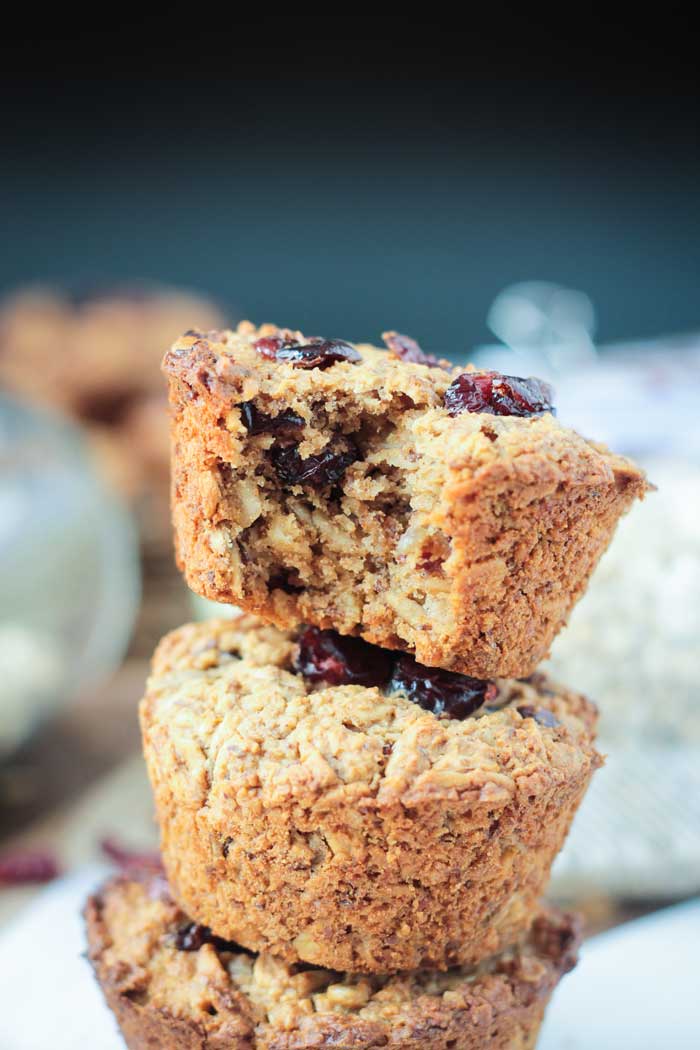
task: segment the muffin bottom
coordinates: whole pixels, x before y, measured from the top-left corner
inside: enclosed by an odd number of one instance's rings
[[[89,899],[86,908],[89,956],[99,983],[130,1050],[319,1050],[366,1050],[387,1046],[397,1050],[485,1050],[527,1050],[534,1046],[547,1002],[560,977],[575,965],[579,934],[577,918],[550,911],[539,913],[523,943],[474,967],[456,968],[446,972],[411,971],[391,976],[343,974],[303,964],[287,964],[268,955],[256,955],[214,936],[209,929],[192,923],[173,901],[163,876],[151,873],[115,877]]]

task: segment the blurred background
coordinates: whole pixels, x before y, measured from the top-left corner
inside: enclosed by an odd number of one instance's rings
[[[552,671],[600,700],[603,741],[612,756],[591,791],[557,871],[554,894],[585,907],[594,930],[700,890],[700,296],[700,149],[695,54],[661,25],[591,24],[582,9],[568,23],[500,10],[490,27],[394,17],[239,16],[231,26],[148,16],[107,29],[45,21],[3,43],[0,296],[0,825],[0,919],[15,911],[42,878],[96,856],[104,836],[137,850],[153,843],[150,802],[138,754],[136,707],[153,647],[164,632],[202,613],[172,566],[167,503],[167,420],[159,362],[170,341],[187,328],[270,320],[315,334],[375,342],[388,327],[409,333],[433,354],[554,380],[560,419],[643,460],[659,490],[624,522],[589,591],[553,650]]]
[[[304,330],[343,331],[350,327],[357,339],[374,339],[388,323],[445,352],[465,351],[488,336],[485,310],[498,292],[509,283],[538,277],[585,290],[597,306],[602,341],[687,330],[697,323],[698,205],[697,62],[680,26],[644,26],[642,18],[596,23],[582,10],[568,22],[510,10],[496,12],[492,26],[398,17],[239,16],[231,29],[148,16],[104,30],[59,19],[3,44],[2,252],[0,279],[4,287],[48,278],[77,289],[139,278],[176,283],[214,297],[226,310],[261,318],[290,318]]]

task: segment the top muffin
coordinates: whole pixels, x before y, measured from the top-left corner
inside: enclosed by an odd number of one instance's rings
[[[387,332],[388,350],[330,340],[308,339],[299,332],[244,323],[235,332],[187,333],[165,357],[173,415],[173,509],[178,561],[192,589],[208,598],[237,604],[284,627],[304,622],[414,654],[419,662],[481,677],[529,675],[544,656],[609,541],[619,517],[648,486],[637,466],[567,429],[554,418],[551,389],[540,381],[465,371],[426,355],[409,339]]]

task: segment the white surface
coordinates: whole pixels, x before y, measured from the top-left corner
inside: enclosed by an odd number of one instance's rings
[[[579,965],[563,982],[554,997],[538,1044],[538,1050],[695,1050],[700,1047],[700,970],[698,966],[698,952],[700,944],[700,899],[690,903],[670,908],[592,939],[584,947]]]
[[[698,946],[700,942],[700,901],[672,908],[594,939],[586,945],[580,966],[566,978],[555,996],[539,1044],[539,1050],[676,1050],[697,1050],[700,1045],[700,978],[698,974]],[[81,911],[87,894],[102,879],[104,872],[96,867],[56,883],[37,898],[0,937],[0,1050],[125,1050],[84,956],[85,945]]]
[[[0,1050],[124,1050],[124,1045],[84,956],[85,940],[81,913],[86,897],[105,875],[105,869],[92,868],[53,884],[0,935]]]

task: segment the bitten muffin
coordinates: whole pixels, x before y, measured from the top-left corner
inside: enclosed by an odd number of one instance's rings
[[[175,898],[193,918],[250,949],[340,970],[374,972],[473,964],[517,941],[531,919],[573,815],[600,760],[593,743],[597,711],[587,700],[538,676],[528,681],[501,680],[491,683],[420,666],[410,657],[314,628],[290,633],[247,617],[182,627],[159,644],[141,713],[144,750],[154,791],[165,866]]]
[[[416,972],[393,976],[350,975],[302,965],[289,965],[268,955],[255,956],[195,925],[169,898],[165,881],[146,876],[139,878],[116,878],[88,901],[86,913],[90,959],[106,999],[114,1013],[130,1050],[324,1050],[366,1050],[385,1046],[400,1050],[525,1050],[533,1048],[548,999],[561,976],[575,965],[579,936],[577,919],[551,912],[538,914],[525,941],[474,968],[457,968],[443,974]]]
[[[235,332],[187,333],[165,357],[173,415],[173,511],[178,563],[193,591],[220,602],[230,602],[286,628],[302,622],[361,636],[372,643],[413,653],[420,662],[482,677],[529,675],[544,656],[609,541],[619,517],[647,487],[642,473],[630,462],[580,437],[553,418],[550,387],[538,380],[464,371],[425,355],[410,339],[387,332],[388,351],[329,340],[307,340],[301,333],[244,323]]]

